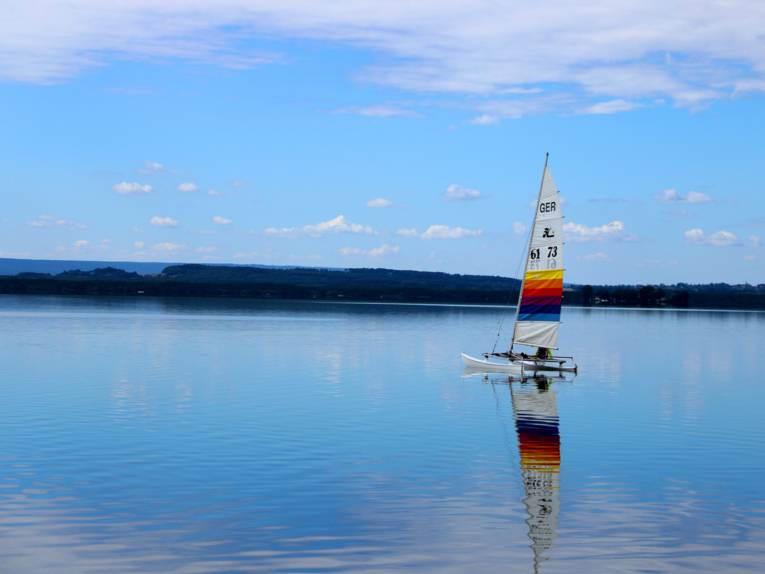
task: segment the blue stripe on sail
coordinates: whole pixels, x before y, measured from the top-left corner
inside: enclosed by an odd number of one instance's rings
[[[518,317],[518,321],[539,321],[560,322],[560,313],[520,313]]]
[[[520,314],[538,313],[545,314],[560,314],[561,308],[560,301],[556,304],[547,304],[521,303]]]

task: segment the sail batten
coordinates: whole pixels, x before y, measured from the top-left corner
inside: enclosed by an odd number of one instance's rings
[[[559,195],[546,162],[531,230],[524,274],[513,335],[512,343],[551,348],[556,348],[563,292],[563,217]]]

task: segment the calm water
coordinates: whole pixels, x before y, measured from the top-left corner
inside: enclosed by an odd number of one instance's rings
[[[0,307],[0,572],[483,572],[755,572],[765,564],[765,314],[743,313],[565,309],[561,348],[577,356],[581,374],[572,381],[512,383],[463,377],[459,351],[479,353],[492,345],[501,309],[431,306],[159,300],[32,298],[3,296]]]

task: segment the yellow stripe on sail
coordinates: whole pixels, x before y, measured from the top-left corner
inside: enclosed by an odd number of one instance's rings
[[[525,281],[548,280],[563,279],[563,269],[553,269],[551,270],[543,270],[527,271],[525,275]]]

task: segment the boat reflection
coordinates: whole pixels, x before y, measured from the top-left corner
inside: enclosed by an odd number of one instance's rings
[[[528,515],[526,522],[533,553],[534,573],[538,572],[555,539],[559,511],[560,439],[556,395],[550,390],[551,378],[539,376],[525,381],[511,382],[510,389],[519,447],[521,475],[525,490],[524,502]]]
[[[512,377],[483,374],[483,380],[495,386],[498,382],[509,387],[518,442],[521,476],[524,487],[524,503],[527,513],[528,534],[533,554],[533,573],[539,573],[543,562],[547,559],[557,535],[557,525],[560,503],[560,438],[556,394],[551,388],[552,382],[572,380],[562,376]]]

